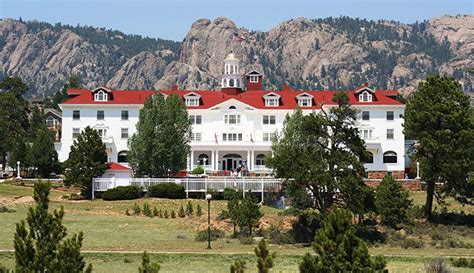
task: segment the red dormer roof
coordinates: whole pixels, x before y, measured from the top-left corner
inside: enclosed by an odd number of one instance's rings
[[[120,164],[114,162],[110,162],[109,161],[107,170],[116,171],[130,171],[131,169]]]
[[[236,94],[229,94],[228,92],[207,90],[170,90],[160,91],[165,95],[177,94],[184,99],[184,96],[194,93],[200,96],[200,106],[188,106],[187,109],[206,109],[211,108],[230,99],[234,99],[246,104],[257,109],[295,109],[298,105],[298,101],[297,97],[302,94],[308,94],[313,96],[313,105],[309,107],[304,107],[304,109],[318,109],[323,105],[335,105],[331,98],[338,91],[332,91],[326,90],[320,91],[316,90],[306,91],[294,91],[287,87],[280,91],[274,91],[256,90],[249,92],[243,92]],[[63,103],[64,105],[75,104],[87,104],[108,105],[121,104],[139,105],[144,104],[145,100],[151,95],[158,91],[148,90],[132,90],[128,91],[120,90],[111,90],[112,96],[108,101],[94,101],[94,95],[91,90],[81,89],[70,89],[67,93],[74,96]],[[359,102],[356,94],[356,90],[348,91],[351,105],[404,105],[393,97],[399,93],[395,90],[376,90],[373,94],[373,102]],[[264,97],[270,93],[274,93],[280,95],[280,102],[279,106],[266,107]]]

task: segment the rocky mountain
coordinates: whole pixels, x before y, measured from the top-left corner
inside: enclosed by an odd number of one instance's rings
[[[474,66],[474,16],[461,16],[445,16],[419,23],[407,24],[391,21],[371,21],[346,17],[318,19],[299,18],[283,22],[268,32],[253,31],[237,27],[231,20],[221,17],[214,20],[202,19],[195,22],[181,43],[124,34],[120,32],[89,27],[75,27],[5,19],[0,21],[0,47],[1,53],[0,68],[3,75],[18,75],[31,85],[31,95],[50,94],[58,90],[69,74],[78,74],[86,87],[92,88],[101,84],[120,89],[162,89],[177,84],[182,88],[196,89],[203,88],[219,88],[218,81],[222,71],[222,61],[231,50],[241,59],[242,72],[252,69],[257,69],[265,74],[267,89],[278,88],[288,83],[295,89],[349,89],[366,82],[377,88],[396,88],[407,94],[414,90],[419,81],[431,73],[440,73],[452,75],[461,81],[466,91],[473,91],[472,76],[466,71]]]

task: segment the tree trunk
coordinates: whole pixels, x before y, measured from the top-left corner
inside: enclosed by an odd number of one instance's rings
[[[427,220],[431,220],[432,216],[432,209],[434,193],[435,186],[435,182],[433,181],[427,181],[427,194],[425,206],[425,217]]]

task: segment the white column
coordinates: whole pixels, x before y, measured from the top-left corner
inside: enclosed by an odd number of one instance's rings
[[[251,163],[250,170],[254,171],[252,170],[254,170],[255,156],[255,152],[253,149],[251,152]]]
[[[216,158],[215,163],[215,170],[218,171],[219,169],[219,150],[216,150],[215,153],[216,153],[215,156],[215,160]]]
[[[188,153],[187,160],[187,171],[191,171],[190,160],[190,156]]]
[[[191,162],[190,169],[192,170],[195,163],[194,160],[194,151],[192,150],[191,149],[190,162],[191,160],[190,164]]]
[[[250,158],[251,158],[250,154],[250,150],[247,150],[247,169],[251,170],[250,169]]]
[[[211,150],[211,162],[209,162],[209,165],[211,165],[211,169],[214,170],[215,170],[215,154],[214,150]]]

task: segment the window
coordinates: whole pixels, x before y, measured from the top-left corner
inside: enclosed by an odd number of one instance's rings
[[[229,109],[236,109],[236,107],[232,105],[232,106],[229,107]]]
[[[383,154],[383,163],[397,163],[397,154],[395,152],[391,151],[388,151]]]
[[[122,110],[121,113],[121,120],[128,120],[129,118],[129,111],[127,110]]]
[[[372,94],[368,93],[370,92],[364,91],[363,93],[359,94],[359,101],[364,102],[371,102],[372,100]]]
[[[56,119],[53,118],[55,117],[49,116],[48,116],[46,120],[47,127],[52,128],[56,127]]]
[[[99,92],[95,93],[94,98],[95,101],[107,101],[108,99],[108,94],[106,92],[102,91],[97,91]]]
[[[191,136],[191,140],[194,141],[202,141],[202,134],[200,133],[192,133]]]
[[[235,87],[235,83],[234,85],[235,82],[234,79],[230,79],[229,82],[229,87]]]
[[[267,97],[269,98],[265,98],[265,106],[271,106],[269,107],[275,106],[279,106],[279,98],[275,97]]]
[[[121,128],[121,138],[124,139],[128,139],[129,135],[129,129],[127,128]]]
[[[199,98],[197,97],[189,97],[185,99],[185,105],[188,106],[199,106]]]
[[[120,151],[118,154],[118,162],[121,163],[127,163],[128,161],[127,155],[127,151]]]
[[[370,112],[368,111],[362,111],[362,120],[370,120]]]
[[[298,98],[298,105],[301,107],[308,107],[312,106],[312,99],[308,97],[301,97],[303,98]]]
[[[387,111],[386,114],[386,120],[394,120],[394,112],[392,111]]]
[[[276,122],[276,117],[273,115],[263,115],[263,124],[267,125],[270,124],[275,124]]]
[[[97,120],[104,120],[104,117],[105,115],[103,110],[97,110]]]
[[[265,160],[265,155],[261,154],[257,155],[256,160],[256,164],[254,165],[266,165],[264,164]]]
[[[103,138],[107,135],[106,134],[107,130],[102,128],[98,129],[96,129],[99,135]]]
[[[80,133],[80,129],[78,128],[73,128],[72,131],[72,138],[75,139],[78,137]]]
[[[394,129],[387,129],[387,133],[386,135],[387,139],[394,139]]]
[[[368,157],[366,162],[364,163],[373,163],[374,161],[374,157],[372,152],[366,152],[368,153]]]
[[[373,139],[372,138],[372,129],[360,129],[359,132],[360,137],[365,140]]]
[[[228,115],[224,115],[224,123],[227,124],[240,124],[241,118],[241,116],[239,115],[234,114],[230,114]]]
[[[223,141],[242,141],[242,133],[224,133],[223,136]]]
[[[73,120],[79,120],[80,118],[80,110],[73,110]]]
[[[209,165],[210,163],[209,156],[206,154],[200,154],[198,157],[198,165]]]
[[[258,76],[256,75],[250,75],[250,82],[253,83],[258,83]]]
[[[189,123],[192,124],[202,124],[202,116],[200,115],[190,115],[189,118]]]
[[[273,141],[273,140],[275,137],[275,133],[263,133],[263,141],[267,142],[269,141]]]

